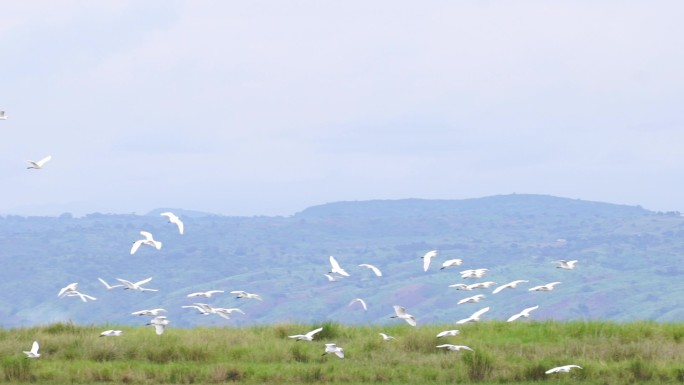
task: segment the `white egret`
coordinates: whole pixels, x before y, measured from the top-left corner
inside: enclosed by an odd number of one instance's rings
[[[210,291],[202,292],[196,292],[188,294],[187,297],[191,298],[192,297],[201,297],[210,298],[213,294],[220,293],[224,293],[224,291],[222,290],[208,290]]]
[[[68,296],[72,297],[77,296],[84,302],[88,302],[89,300],[93,301],[97,299],[96,298],[92,296],[85,294],[75,290],[71,290],[65,292],[64,296]]]
[[[68,292],[77,290],[78,284],[79,283],[73,282],[75,283],[71,283],[64,287],[60,289],[59,294],[58,292],[58,297],[62,297]]]
[[[435,346],[438,348],[445,348],[452,351],[465,350],[474,351],[470,347],[463,345],[443,344],[441,345]]]
[[[562,283],[560,282],[553,282],[547,284],[533,287],[527,290],[532,291],[549,291],[553,290],[556,285]]]
[[[365,311],[367,311],[367,305],[365,301],[363,299],[359,298],[354,298],[349,304],[349,306],[351,306],[355,303],[360,303]]]
[[[451,336],[455,336],[461,333],[460,332],[460,331],[456,329],[452,329],[454,330],[448,330],[440,332],[435,336],[438,338],[447,337]]]
[[[100,335],[100,337],[120,336],[121,336],[123,332],[120,330],[105,330],[107,331],[103,331]]]
[[[476,303],[480,301],[481,299],[485,298],[485,295],[481,294],[480,294],[463,299],[457,302],[458,305],[466,303]]]
[[[24,354],[26,354],[27,358],[36,358],[40,357],[40,354],[38,353],[39,347],[39,345],[37,341],[34,341],[32,345],[32,347],[30,351],[23,351]]]
[[[529,317],[531,312],[539,308],[538,304],[537,306],[530,307],[526,308],[520,312],[508,318],[507,322],[512,322],[522,317],[528,318]]]
[[[459,324],[463,324],[469,322],[475,322],[480,321],[480,317],[485,313],[491,309],[488,307],[484,307],[486,308],[481,309],[474,313],[469,317],[458,321],[455,323]]]
[[[135,253],[141,245],[148,245],[153,247],[159,250],[162,246],[162,242],[154,240],[152,234],[146,231],[140,231],[140,234],[146,238],[144,239],[138,240],[134,242],[130,251],[131,256]]]
[[[553,262],[558,264],[559,265],[555,267],[558,268],[564,269],[568,270],[571,270],[575,268],[578,261],[579,260],[572,260],[568,261],[564,260],[558,260]]]
[[[340,358],[344,358],[344,352],[343,348],[338,346],[334,343],[329,343],[324,345],[326,346],[325,351],[323,355],[331,353],[333,353],[339,357]]]
[[[530,281],[526,280],[516,280],[514,281],[513,281],[495,288],[492,294],[496,294],[503,290],[503,289],[510,288],[515,288],[521,283],[526,283]]]
[[[473,269],[465,270],[460,272],[461,277],[465,279],[470,278],[480,278],[487,274],[488,269],[484,268],[480,268],[478,269]]]
[[[166,310],[162,308],[158,308],[156,309],[152,309],[146,310],[148,309],[138,311],[131,313],[132,315],[147,316],[157,316],[161,313],[165,313],[167,311]]]
[[[442,270],[450,267],[459,266],[463,263],[462,259],[450,259],[444,262],[443,261],[442,267],[439,269]]]
[[[382,272],[376,267],[370,264],[361,264],[359,266],[361,267],[365,267],[373,271],[373,272],[376,276],[380,277],[382,276]]]
[[[332,275],[328,274],[324,274],[324,275],[328,280],[329,282],[333,282],[337,281],[337,278]]]
[[[488,288],[497,284],[497,283],[492,281],[488,281],[486,282],[474,283],[468,286],[471,290],[473,289],[477,289],[479,288],[484,289]]]
[[[459,283],[457,284],[449,285],[448,287],[456,288],[458,290],[465,290],[469,291],[472,290],[472,287],[468,287],[471,285],[461,284],[463,283]]]
[[[142,287],[142,285],[146,284],[152,280],[152,277],[150,277],[134,283],[124,279],[116,278],[119,281],[125,286],[123,290],[135,290],[143,292],[148,291],[158,291],[158,289],[151,289]]]
[[[323,330],[323,328],[321,327],[308,332],[305,334],[300,334],[288,336],[290,338],[296,339],[298,341],[312,341],[314,337],[315,334]]]
[[[329,261],[331,265],[331,270],[328,272],[332,274],[334,273],[347,277],[349,277],[349,275],[345,270],[341,268],[339,264],[333,256],[329,256]]]
[[[45,164],[49,161],[50,161],[52,157],[51,156],[47,156],[42,159],[38,161],[33,161],[29,160],[28,163],[31,165],[26,169],[42,169]]]
[[[236,294],[236,298],[255,299],[260,300],[261,302],[262,299],[259,294],[250,293],[243,291],[231,291],[230,293],[232,294]]]
[[[410,325],[415,327],[417,324],[417,322],[414,316],[410,314],[406,313],[406,311],[404,307],[398,305],[394,305],[395,315],[394,315],[389,318],[398,318],[403,319]]]
[[[155,331],[157,335],[160,335],[164,333],[165,329],[165,327],[171,322],[164,316],[158,316],[154,318],[148,323],[145,325],[151,325],[155,327]]]
[[[395,339],[395,337],[388,335],[384,333],[379,333],[379,335],[381,335],[384,341],[396,340]]]
[[[168,217],[168,222],[171,223],[176,224],[181,235],[184,233],[184,225],[180,218],[171,212],[164,212],[159,215]]]
[[[438,255],[438,251],[437,250],[433,250],[428,252],[421,257],[423,260],[423,265],[424,271],[427,271],[430,265],[431,261],[431,259],[437,256]]]
[[[570,372],[573,368],[577,368],[581,369],[583,368],[577,365],[571,364],[570,365],[566,365],[550,369],[545,372],[547,374],[562,372]]]

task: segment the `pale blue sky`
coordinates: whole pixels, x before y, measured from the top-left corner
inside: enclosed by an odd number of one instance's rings
[[[684,3],[677,1],[493,1],[96,1],[0,1],[0,106],[10,117],[0,123],[0,174],[3,182],[0,214],[42,215],[145,212],[158,207],[175,207],[232,215],[289,215],[313,205],[336,201],[411,198],[459,199],[511,193],[533,193],[633,205],[661,211],[684,210],[684,154],[684,24]],[[26,162],[49,155],[54,157],[43,170],[26,170]]]

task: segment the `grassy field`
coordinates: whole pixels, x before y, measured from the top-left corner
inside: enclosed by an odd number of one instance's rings
[[[269,384],[368,384],[443,384],[448,383],[511,384],[647,384],[684,383],[684,324],[583,322],[488,322],[460,325],[461,335],[439,339],[434,336],[442,330],[453,329],[454,325],[428,325],[415,328],[400,322],[390,326],[348,326],[332,323],[309,325],[285,324],[239,328],[220,328],[168,329],[159,337],[151,327],[124,327],[122,337],[98,337],[101,331],[115,327],[78,326],[70,324],[57,324],[40,327],[0,330],[0,381],[13,383],[70,384],[203,384],[226,383]],[[345,349],[346,358],[341,359],[333,355],[322,355],[326,342],[334,342]],[[292,340],[288,335],[305,333],[319,326],[324,328],[312,342]],[[577,364],[584,368],[568,373],[544,374],[547,369],[566,364]],[[21,351],[29,349],[33,340],[39,340],[41,358],[28,360]],[[475,351],[447,351],[434,347],[442,342],[469,346]],[[378,332],[384,332],[397,338],[393,341],[383,341]]]

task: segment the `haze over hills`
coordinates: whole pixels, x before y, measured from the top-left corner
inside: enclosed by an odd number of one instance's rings
[[[0,217],[0,246],[3,268],[0,272],[0,318],[4,327],[35,325],[70,320],[80,324],[144,324],[145,320],[129,314],[135,310],[164,307],[174,327],[205,325],[242,325],[258,323],[335,321],[353,324],[404,322],[390,319],[393,305],[403,305],[422,323],[453,323],[488,305],[491,309],[482,319],[506,319],[524,308],[539,305],[532,319],[636,320],[683,321],[684,312],[678,304],[684,289],[682,258],[684,251],[684,220],[678,212],[660,213],[636,207],[539,195],[515,194],[463,200],[384,200],[331,203],[308,208],[289,217],[232,217],[172,209],[186,223],[184,236],[159,213],[169,209],[156,209],[146,215],[91,214],[78,219],[66,214],[56,217]],[[198,301],[222,307],[239,307],[247,313],[228,320],[180,308]],[[160,292],[109,291],[96,280],[99,276],[113,284],[118,277],[133,281],[154,277],[148,286]],[[531,282],[492,295],[493,288],[466,292],[447,287],[452,284],[494,281],[501,285],[520,278]],[[159,251],[144,245],[132,256],[129,249],[141,230],[149,231],[164,245]],[[76,281],[81,291],[98,298],[85,304],[76,298],[57,298],[59,288]],[[330,283],[323,275],[331,269],[327,259],[333,254],[351,276]],[[489,268],[487,276],[476,280],[460,278],[459,270]],[[264,301],[236,299],[228,291],[243,290],[260,294]],[[208,299],[185,298],[188,293],[213,289],[226,290]],[[428,272],[423,272],[421,256],[432,249],[439,252]],[[550,292],[530,292],[527,288],[555,281],[563,282]],[[580,260],[575,270],[556,269],[553,260]],[[480,303],[456,305],[458,300],[477,294],[487,295]],[[442,261],[462,257],[462,265],[440,271]],[[353,298],[362,298],[368,303],[368,311],[348,306]],[[370,263],[382,269],[382,278],[358,264]]]

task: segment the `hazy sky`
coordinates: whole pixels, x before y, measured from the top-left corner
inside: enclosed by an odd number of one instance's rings
[[[0,214],[42,215],[145,212],[160,207],[192,209],[230,215],[290,215],[314,205],[336,201],[413,198],[458,199],[513,193],[533,193],[641,206],[659,211],[684,210],[684,1],[575,0],[373,1],[20,1],[0,0],[0,107],[10,118],[0,122]],[[41,170],[26,170],[27,160],[37,160],[49,154],[54,158]]]

